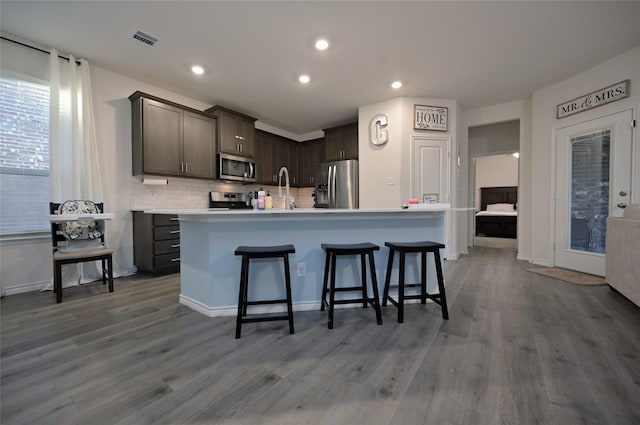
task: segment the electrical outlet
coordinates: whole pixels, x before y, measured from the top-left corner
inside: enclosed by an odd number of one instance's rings
[[[306,266],[304,262],[300,262],[302,263],[297,263],[297,277],[304,277],[306,273]]]

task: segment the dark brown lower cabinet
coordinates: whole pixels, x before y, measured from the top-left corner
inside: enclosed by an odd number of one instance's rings
[[[146,214],[140,211],[133,211],[133,220],[134,262],[139,272],[146,272],[156,274],[176,273],[180,271],[180,232],[178,219],[176,215],[154,214]]]

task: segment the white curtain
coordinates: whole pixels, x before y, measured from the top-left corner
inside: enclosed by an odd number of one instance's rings
[[[59,58],[57,50],[51,49],[50,55],[50,169],[51,201],[60,203],[69,200],[91,200],[95,202],[103,202],[103,193],[100,175],[100,164],[98,156],[98,148],[93,111],[89,65],[85,59],[76,60],[72,55],[68,60]],[[63,286],[71,286],[90,281],[101,279],[102,275],[97,262],[63,265]]]

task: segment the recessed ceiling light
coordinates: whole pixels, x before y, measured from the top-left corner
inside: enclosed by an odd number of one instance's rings
[[[194,74],[201,75],[204,73],[204,68],[198,65],[193,65],[191,69]]]
[[[298,80],[300,81],[298,82],[305,84],[310,82],[310,77],[307,75],[301,75]]]
[[[400,89],[398,88],[402,87],[402,82],[398,81],[396,81],[391,84],[391,87],[395,89]]]
[[[327,40],[325,39],[318,39],[315,44],[315,48],[319,50],[326,50],[329,46],[329,44]]]

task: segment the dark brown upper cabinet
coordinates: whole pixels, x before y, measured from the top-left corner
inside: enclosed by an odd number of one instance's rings
[[[299,187],[311,187],[315,186],[315,175],[319,164],[326,159],[325,138],[320,138],[300,143],[299,164]]]
[[[326,160],[331,161],[349,159],[358,159],[358,122],[326,129],[325,128],[326,154]]]
[[[218,118],[218,150],[222,152],[253,158],[256,154],[255,139],[255,124],[256,118],[217,105],[204,111]]]
[[[260,130],[256,130],[256,153],[257,183],[267,185],[278,185],[279,177],[279,172],[282,166],[287,167],[289,175],[290,186],[297,186],[299,181],[298,172],[298,142],[286,138],[281,136]],[[282,184],[285,184],[283,179]]]
[[[136,92],[129,97],[132,105],[132,165],[133,175],[142,175],[146,174],[213,179],[216,179],[216,163],[215,159],[217,131],[217,122],[215,118],[196,110],[140,92]]]

